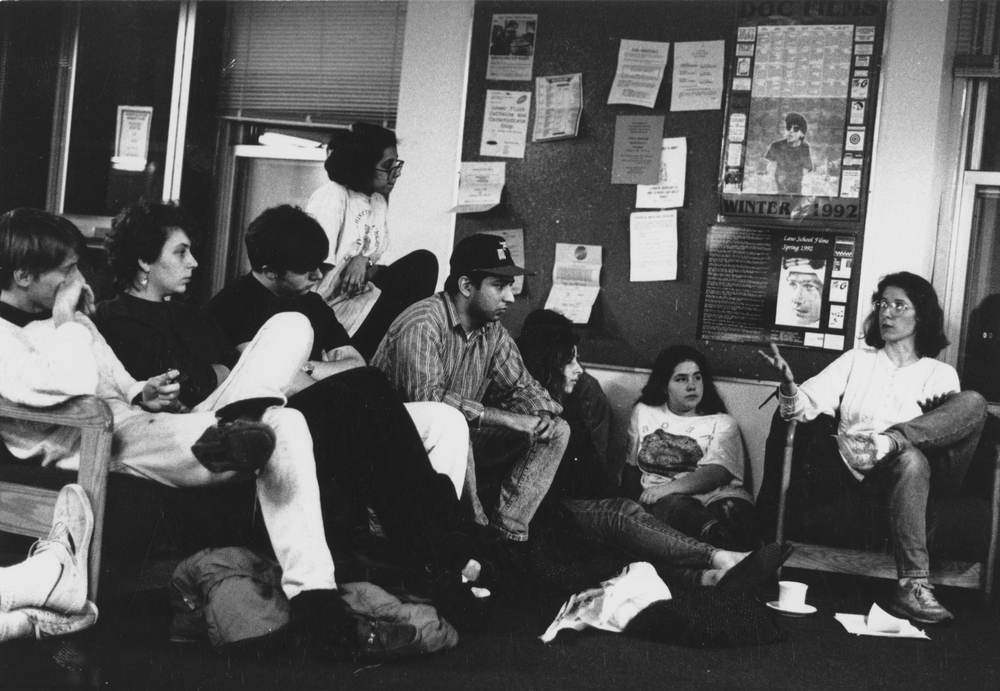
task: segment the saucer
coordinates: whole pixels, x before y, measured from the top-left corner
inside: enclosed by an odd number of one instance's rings
[[[817,611],[816,607],[806,604],[802,605],[800,608],[790,609],[785,609],[780,606],[778,600],[765,603],[768,607],[788,616],[804,616],[813,613]]]

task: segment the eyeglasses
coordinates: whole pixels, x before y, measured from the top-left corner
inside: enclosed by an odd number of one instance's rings
[[[910,305],[902,301],[898,300],[891,303],[883,299],[880,299],[873,302],[872,305],[872,309],[880,312],[887,311],[893,316],[900,316],[910,308]]]
[[[390,168],[382,168],[376,167],[375,170],[386,173],[387,177],[391,178],[400,176],[404,164],[404,160],[397,160]]]

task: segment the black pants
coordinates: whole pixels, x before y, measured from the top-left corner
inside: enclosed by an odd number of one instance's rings
[[[438,263],[434,254],[426,250],[417,250],[401,258],[389,266],[381,266],[372,282],[383,292],[351,339],[355,347],[368,362],[373,357],[382,339],[397,316],[412,304],[433,294],[438,275]]]
[[[329,377],[290,397],[287,406],[300,411],[305,418],[313,438],[317,472],[324,504],[323,511],[329,542],[336,539],[328,532],[337,528],[331,520],[343,508],[329,505],[338,495],[329,488],[331,483],[364,506],[372,507],[390,541],[418,553],[441,550],[465,529],[451,480],[433,469],[409,414],[382,372],[373,368],[358,368]]]

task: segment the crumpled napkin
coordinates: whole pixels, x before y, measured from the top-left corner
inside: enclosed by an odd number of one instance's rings
[[[858,635],[905,638],[920,638],[929,640],[928,636],[905,619],[896,618],[883,610],[877,604],[873,604],[867,616],[863,615],[838,613],[834,616],[845,628],[849,632]]]
[[[543,642],[550,643],[561,629],[581,630],[588,627],[620,633],[636,614],[653,602],[672,598],[668,587],[659,577],[652,565],[646,562],[635,562],[627,566],[618,576],[603,582],[601,586],[572,596],[563,606],[552,623],[540,638]]]

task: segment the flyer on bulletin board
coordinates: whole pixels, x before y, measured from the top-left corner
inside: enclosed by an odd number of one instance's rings
[[[531,81],[532,74],[537,26],[537,14],[495,14],[492,18],[492,27],[486,80]]]
[[[816,12],[811,3],[785,3],[780,17],[774,11],[774,2],[740,2],[737,31],[730,53],[731,64],[722,159],[719,172],[720,216],[733,223],[814,225],[861,232],[864,227],[882,37],[885,18],[885,3],[862,3],[856,12],[833,16]]]
[[[489,156],[515,158],[524,158],[527,131],[531,100],[531,92],[487,90],[486,106],[480,151],[480,156]]]
[[[855,238],[850,235],[840,235],[797,229],[762,229],[719,224],[709,227],[698,337],[707,340],[756,344],[761,345],[769,343],[837,351],[851,347],[852,333],[848,310],[856,280],[854,268]]]

